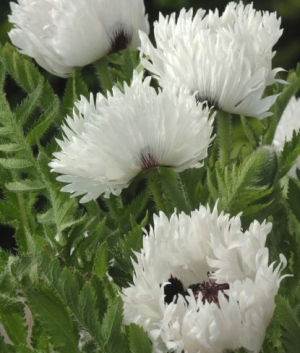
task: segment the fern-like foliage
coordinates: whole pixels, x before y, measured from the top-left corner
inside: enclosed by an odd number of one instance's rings
[[[276,153],[272,149],[267,147],[258,149],[246,158],[241,165],[228,166],[224,169],[220,167],[218,163],[215,166],[214,170],[209,170],[207,181],[211,197],[215,203],[218,199],[220,209],[224,210],[232,215],[238,214],[243,209],[243,219],[247,225],[253,219],[264,220],[269,213],[272,207],[276,202],[280,196],[280,192],[277,180],[278,161]]]

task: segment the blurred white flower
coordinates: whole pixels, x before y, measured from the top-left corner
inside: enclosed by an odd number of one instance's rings
[[[88,0],[18,0],[18,3],[10,2],[12,13],[9,17],[9,21],[15,26],[8,34],[13,44],[20,49],[20,52],[34,58],[40,66],[53,74],[63,77],[70,76],[76,67],[81,67],[96,61],[107,54],[111,52],[123,49],[129,45],[136,48],[139,44],[138,30],[149,31],[149,26],[145,11],[143,0]]]
[[[282,151],[284,147],[285,142],[292,140],[293,134],[294,131],[299,132],[300,128],[300,99],[293,96],[290,100],[284,111],[278,124],[275,133],[273,141],[274,146],[278,151]],[[292,168],[289,170],[288,175],[292,178],[297,178],[296,171],[298,169],[300,169],[300,155],[296,161]]]
[[[254,221],[246,231],[242,231],[240,215],[230,218],[228,214],[218,214],[216,206],[213,211],[200,205],[199,210],[193,211],[190,216],[183,213],[178,215],[174,213],[169,220],[163,212],[154,217],[154,227],[144,234],[142,253],[135,253],[133,284],[121,291],[124,304],[124,320],[126,324],[135,323],[143,327],[151,339],[155,352],[221,353],[228,349],[232,350],[242,347],[252,352],[259,352],[263,341],[266,329],[272,317],[275,305],[274,299],[282,279],[281,272],[286,265],[286,258],[281,254],[279,265],[268,264],[269,259],[268,250],[265,246],[266,238],[271,229],[271,223]]]
[[[188,88],[192,93],[197,92],[198,101],[207,101],[209,105],[226,112],[262,118],[272,114],[267,111],[276,99],[276,95],[262,98],[266,86],[275,82],[275,75],[280,69],[271,69],[273,55],[272,48],[282,34],[280,27],[280,19],[276,19],[276,13],[272,13],[255,11],[252,4],[246,5],[230,2],[220,17],[218,11],[210,12],[206,15],[204,10],[199,9],[193,18],[193,11],[182,9],[176,21],[176,14],[164,17],[160,14],[159,20],[154,23],[154,31],[156,47],[152,45],[146,33],[140,32],[142,59],[143,66],[156,75],[162,87],[171,80],[176,86]]]
[[[178,94],[171,87],[167,90],[157,92],[150,84],[150,76],[142,82],[142,76],[135,73],[131,87],[125,85],[123,92],[114,86],[112,95],[108,94],[107,98],[101,94],[97,94],[95,101],[91,95],[90,101],[83,97],[75,104],[76,108],[73,112],[73,117],[67,117],[66,124],[62,127],[65,135],[63,139],[58,141],[62,151],[53,154],[56,158],[49,164],[55,172],[63,174],[58,180],[69,184],[61,189],[75,194],[74,196],[86,194],[80,202],[86,202],[104,193],[106,197],[111,193],[118,195],[140,171],[157,166],[165,166],[170,167],[177,171],[182,171],[188,168],[197,168],[202,165],[200,161],[207,156],[207,149],[211,141],[212,127],[212,119],[208,118],[209,110],[196,102],[195,98],[182,90]]]

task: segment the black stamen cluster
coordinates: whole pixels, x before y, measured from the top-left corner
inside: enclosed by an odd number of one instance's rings
[[[174,300],[175,304],[176,303],[180,294],[185,298],[190,295],[187,289],[191,289],[196,300],[197,300],[200,292],[202,295],[202,299],[203,304],[207,302],[210,304],[213,303],[217,304],[219,307],[218,295],[220,290],[224,294],[227,299],[230,298],[223,291],[229,289],[229,284],[225,283],[223,284],[219,284],[210,280],[195,284],[191,285],[185,290],[183,285],[181,281],[175,277],[171,276],[168,280],[169,283],[164,286],[165,303],[170,304]],[[186,299],[187,305],[188,303]]]

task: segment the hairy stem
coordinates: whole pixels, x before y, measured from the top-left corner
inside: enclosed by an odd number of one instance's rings
[[[217,134],[219,142],[219,156],[220,164],[223,168],[229,164],[230,162],[230,157],[232,146],[232,119],[230,114],[225,112],[219,111],[217,115]]]

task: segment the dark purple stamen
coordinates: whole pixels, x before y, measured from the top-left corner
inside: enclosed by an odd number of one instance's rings
[[[218,295],[220,290],[223,293],[227,300],[230,299],[228,295],[224,293],[224,289],[225,290],[229,289],[229,284],[225,283],[219,284],[211,280],[200,283],[190,285],[186,290],[185,290],[183,285],[181,281],[175,277],[171,276],[168,280],[169,283],[165,285],[164,289],[165,299],[165,303],[170,304],[173,300],[177,302],[179,294],[185,298],[190,295],[187,289],[191,289],[196,300],[197,300],[200,292],[202,295],[202,303],[205,304],[206,302],[210,304],[215,303],[219,308],[219,304]],[[188,303],[187,299],[186,301],[187,305]]]
[[[130,35],[126,32],[125,32],[123,28],[121,28],[115,32],[111,41],[111,45],[110,48],[109,53],[112,53],[117,52],[126,48],[131,41],[132,39],[132,35]]]
[[[148,153],[147,154],[143,154],[141,157],[141,164],[142,170],[144,170],[155,167],[159,166],[159,163],[152,154]]]
[[[202,295],[202,301],[204,305],[206,302],[210,303],[214,303],[218,305],[219,307],[218,294],[220,290],[225,296],[227,300],[229,297],[223,291],[229,289],[229,285],[227,283],[221,284],[211,281],[206,282],[205,280],[204,282],[191,285],[188,288],[192,290],[193,293],[196,300],[197,300],[200,292]]]

